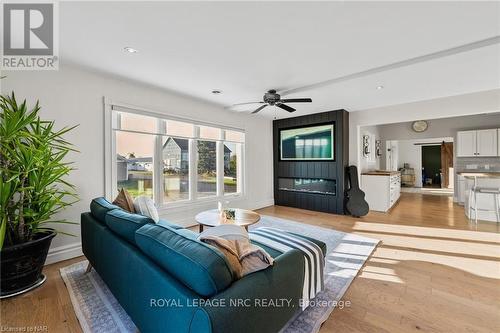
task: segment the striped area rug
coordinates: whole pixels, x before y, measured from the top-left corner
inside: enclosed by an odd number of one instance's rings
[[[304,277],[301,308],[304,310],[320,291],[324,289],[324,280],[323,282],[325,260],[321,248],[313,242],[306,239],[287,232],[281,229],[265,227],[253,228],[248,234],[251,240],[268,247],[283,253],[293,249],[300,251],[303,255],[304,259]]]
[[[324,289],[317,294],[313,304],[301,312],[282,329],[281,333],[314,333],[318,332],[322,324],[330,315],[366,261],[378,244],[378,240],[357,235],[299,223],[289,220],[266,216],[262,216],[260,222],[249,228],[267,227],[276,228],[300,234],[318,239],[326,243],[327,247],[326,263],[324,270]],[[87,262],[83,261],[60,269],[60,273],[66,285],[77,317],[84,333],[117,332],[137,332],[136,327],[95,271],[94,269],[88,274],[84,274]]]

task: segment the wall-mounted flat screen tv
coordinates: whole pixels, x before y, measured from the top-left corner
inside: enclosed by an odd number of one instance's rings
[[[320,125],[280,130],[280,155],[281,160],[290,160],[294,161],[307,160],[334,160],[334,124],[326,124]]]

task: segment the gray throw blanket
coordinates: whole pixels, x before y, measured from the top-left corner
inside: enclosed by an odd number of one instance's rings
[[[325,262],[321,248],[316,244],[306,239],[297,236],[276,228],[260,227],[249,232],[250,239],[263,245],[267,246],[283,253],[292,249],[297,249],[303,253],[305,261],[303,293],[302,294],[302,309],[305,309],[309,303],[316,295],[320,291],[324,289],[324,278],[323,274]]]
[[[217,248],[224,254],[230,266],[234,276],[239,279],[246,275],[266,268],[273,264],[274,260],[268,253],[258,246],[251,244],[248,238],[232,239],[226,239],[218,236],[201,234],[199,238],[201,241]]]

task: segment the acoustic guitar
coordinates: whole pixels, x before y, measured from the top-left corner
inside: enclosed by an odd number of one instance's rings
[[[347,212],[351,215],[355,217],[360,217],[368,214],[369,210],[369,206],[365,199],[365,194],[359,187],[357,167],[355,166],[348,166],[347,169],[348,189],[346,192],[346,199],[345,208]]]

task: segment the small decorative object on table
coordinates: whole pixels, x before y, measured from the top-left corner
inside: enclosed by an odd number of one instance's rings
[[[243,227],[247,229],[249,225],[257,223],[260,219],[260,215],[252,211],[243,209],[235,208],[228,208],[221,211],[215,209],[202,212],[196,215],[195,219],[200,226],[200,232],[204,232],[203,231],[204,226],[216,227],[217,226],[231,224],[237,225]]]
[[[233,209],[224,209],[224,215],[227,220],[234,220],[235,218],[235,210]]]
[[[220,218],[225,219],[226,217],[225,210],[226,212],[225,206],[226,208],[229,203],[229,201],[223,201],[225,202],[219,201],[218,203],[218,207],[217,211],[219,212]]]

